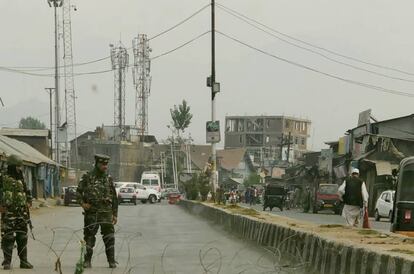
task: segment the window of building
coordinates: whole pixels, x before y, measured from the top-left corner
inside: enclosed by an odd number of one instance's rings
[[[305,138],[302,138],[301,143],[303,145],[305,145]]]
[[[299,142],[299,138],[297,137],[295,137],[295,144],[297,145]]]
[[[240,138],[239,141],[240,139],[240,144],[243,144],[243,136],[241,134],[239,138]]]
[[[285,121],[285,128],[288,129],[290,128],[290,121]]]

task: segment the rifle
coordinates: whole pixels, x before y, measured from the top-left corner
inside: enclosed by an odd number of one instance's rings
[[[29,226],[30,232],[33,239],[34,240],[36,240],[33,233],[33,225],[31,220],[30,211],[28,206],[26,202],[26,208],[25,206],[27,217],[27,222]]]

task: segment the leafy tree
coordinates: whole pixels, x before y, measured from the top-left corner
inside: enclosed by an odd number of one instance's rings
[[[261,182],[261,177],[256,173],[251,173],[248,178],[245,179],[243,183],[247,187],[258,184]]]
[[[177,106],[178,105],[174,105],[174,106],[170,111],[172,120],[172,124],[175,129],[177,130],[178,134],[179,137],[180,135],[180,131],[183,132],[190,124],[193,116],[190,112],[190,107],[184,99],[181,104]]]
[[[19,128],[24,129],[46,129],[46,128],[45,124],[38,119],[30,116],[29,116],[25,118],[21,118],[20,122],[19,123]]]
[[[196,174],[195,172],[191,178],[192,179],[186,182],[182,182],[182,185],[186,194],[187,199],[191,200],[195,200],[200,199],[203,201],[207,200],[208,193],[209,193],[211,189],[209,179],[209,177],[204,173]]]

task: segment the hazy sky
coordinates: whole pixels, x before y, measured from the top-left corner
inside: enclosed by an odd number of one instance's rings
[[[225,115],[257,114],[276,115],[282,114],[308,118],[313,122],[311,149],[321,148],[324,141],[335,140],[348,129],[356,125],[359,112],[370,107],[379,120],[413,113],[414,98],[392,95],[343,82],[276,60],[217,35],[217,78],[222,87],[222,93],[217,96],[218,116],[223,124]],[[412,26],[414,3],[410,1],[343,1],[321,0],[305,1],[285,0],[221,0],[220,2],[285,33],[306,41],[349,56],[414,73]],[[116,0],[72,0],[78,10],[72,13],[73,51],[75,63],[98,59],[109,55],[109,43],[116,43],[120,40],[130,48],[133,37],[142,32],[152,36],[180,21],[208,3],[204,0]],[[208,35],[186,47],[153,62],[152,67],[152,88],[149,106],[149,121],[150,133],[156,135],[158,139],[164,139],[170,131],[165,127],[170,121],[169,109],[183,99],[187,100],[192,107],[194,118],[189,130],[197,143],[205,143],[205,121],[210,119],[210,93],[205,84],[210,71],[210,41]],[[0,0],[0,66],[52,66],[54,56],[53,41],[53,13],[46,0]],[[330,57],[376,72],[411,81],[392,80],[331,62],[309,52],[293,47],[257,30],[222,11],[217,9],[217,29],[263,50],[298,63],[345,78],[414,94],[414,74],[409,75],[362,64],[324,53]],[[53,86],[53,78],[13,74],[0,70],[0,94],[6,106],[0,109],[0,126],[15,126],[22,116],[33,115],[48,123],[48,96],[43,88]],[[99,124],[113,124],[113,72],[99,75],[81,76],[75,79],[77,98],[78,133],[93,129]],[[183,26],[150,42],[153,56],[176,47],[209,29],[209,10],[205,10]],[[131,125],[134,121],[134,90],[129,69],[127,83],[127,123]],[[107,60],[89,66],[75,67],[76,72],[100,71],[111,68]],[[53,71],[41,71],[40,73],[53,73]]]

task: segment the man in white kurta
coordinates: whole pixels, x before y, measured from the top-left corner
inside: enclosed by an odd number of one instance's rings
[[[347,178],[339,188],[338,192],[345,204],[343,210],[342,215],[345,219],[348,225],[351,226],[357,227],[360,221],[361,213],[361,208],[368,206],[368,194],[365,183],[359,177],[359,170],[355,168],[351,172],[351,177]]]

